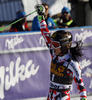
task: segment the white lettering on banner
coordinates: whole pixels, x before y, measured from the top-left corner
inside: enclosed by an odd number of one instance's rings
[[[89,86],[89,88],[92,88],[92,79]]]
[[[80,62],[79,63],[81,67],[81,69],[82,69],[90,65],[91,65],[91,61],[89,60],[83,59],[85,60],[83,60]]]
[[[8,47],[8,49],[14,49],[16,45],[17,45],[23,42],[25,40],[21,37],[15,36],[17,37],[15,37],[12,39],[11,40],[7,39],[6,38],[5,47]]]
[[[0,98],[3,99],[4,97],[4,80],[5,70],[4,66],[1,66],[0,69]]]
[[[39,42],[40,45],[45,46],[46,46],[46,44],[44,40],[43,36],[41,36]]]
[[[92,75],[92,69],[90,68],[87,67],[87,66],[91,65],[92,64],[90,60],[88,60],[84,59],[84,60],[81,61],[83,62],[79,62],[79,63],[81,67],[81,69],[84,69],[86,66],[87,68],[86,69],[82,74],[83,75],[81,76],[86,75],[86,77],[91,77]]]
[[[84,30],[86,31],[81,32],[80,34],[76,33],[75,36],[74,40],[77,41],[82,40],[84,42],[85,39],[92,36],[92,31]]]
[[[29,78],[33,75],[37,75],[35,74],[37,73],[39,69],[39,64],[36,68],[35,65],[32,60],[30,60],[25,64],[27,65],[21,64],[21,59],[19,56],[16,61],[17,62],[11,61],[9,67],[1,66],[0,67],[0,98],[3,99],[4,99],[5,96],[4,91],[5,90],[9,90],[10,88],[15,86],[15,85],[20,81],[18,80],[23,81],[28,78]],[[5,74],[5,72],[9,73],[10,74]]]

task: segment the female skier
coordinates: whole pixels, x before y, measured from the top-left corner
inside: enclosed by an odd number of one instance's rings
[[[70,92],[73,79],[74,80],[78,88],[80,96],[80,100],[87,100],[86,89],[85,89],[83,81],[81,75],[81,71],[80,67],[78,63],[78,60],[79,56],[82,56],[81,51],[81,42],[77,42],[76,45],[77,43],[76,47],[71,48],[72,40],[72,36],[70,32],[62,30],[59,30],[55,32],[50,36],[50,32],[47,27],[47,25],[44,19],[44,14],[45,10],[43,6],[39,4],[40,5],[36,5],[36,9],[38,14],[38,19],[40,23],[40,28],[42,35],[43,36],[48,47],[50,51],[52,58],[50,69],[50,82],[49,91],[48,95],[47,100],[70,100]]]

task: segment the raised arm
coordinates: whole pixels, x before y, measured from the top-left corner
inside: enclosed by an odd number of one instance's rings
[[[50,48],[51,46],[50,33],[50,32],[47,27],[47,25],[45,21],[44,15],[45,11],[45,9],[43,5],[37,4],[39,5],[36,5],[35,9],[36,7],[38,15],[38,19],[40,23],[40,29],[43,37],[48,47]]]

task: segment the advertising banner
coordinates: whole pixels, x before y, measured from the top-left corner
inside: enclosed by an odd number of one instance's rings
[[[29,98],[43,97],[47,97],[49,88],[49,81],[51,57],[48,49],[40,32],[29,32],[25,33],[3,34],[0,35],[0,100],[13,100]],[[79,61],[82,71],[82,75],[85,86],[88,94],[91,93],[92,93],[92,78],[91,80],[92,74],[92,58],[91,54],[92,48],[92,28],[77,28],[75,29],[70,29],[67,31],[71,31],[71,32],[73,36],[73,41],[77,41],[82,40],[84,43],[83,47],[84,45],[85,50],[83,51],[84,55],[84,56],[80,62]],[[77,89],[76,84],[73,84],[71,93],[72,95],[77,94],[78,94],[78,90]],[[52,33],[57,30],[53,30]]]

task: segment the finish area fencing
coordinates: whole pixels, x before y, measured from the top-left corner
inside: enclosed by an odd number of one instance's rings
[[[38,98],[47,97],[49,88],[49,77],[51,58],[50,54],[47,47],[41,34],[41,32],[31,32],[30,30],[30,32],[2,33],[0,35],[0,100],[24,100],[29,98],[33,99],[34,98]],[[67,29],[69,32],[70,30],[73,36],[73,41],[77,41],[82,40],[84,44],[83,45],[85,49],[84,52],[83,50],[84,55],[83,59],[80,60],[80,66],[82,70],[82,76],[87,92],[88,95],[92,94],[92,27],[82,27],[78,28],[75,28]],[[77,89],[76,84],[73,83],[72,89],[71,92],[71,96],[77,95],[79,94]],[[57,30],[52,30],[51,33],[52,33]]]

